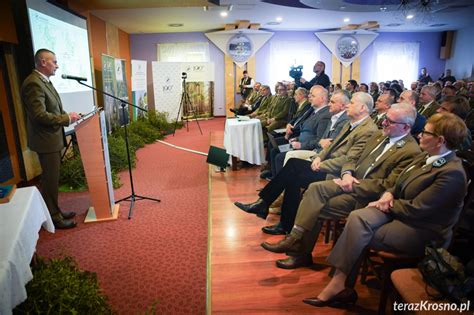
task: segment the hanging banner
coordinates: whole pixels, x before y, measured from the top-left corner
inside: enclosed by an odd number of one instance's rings
[[[250,57],[251,58],[273,35],[273,33],[264,31],[249,29],[237,29],[233,30],[230,30],[214,32],[205,34],[209,39],[212,42],[225,54],[231,57],[236,65],[242,68]]]
[[[378,33],[364,30],[356,30],[352,31],[342,31],[322,32],[314,33],[321,41],[342,64],[347,67],[373,42],[378,35]]]
[[[198,62],[184,62],[180,63],[168,62],[152,62],[153,83],[155,102],[155,110],[167,113],[170,120],[180,120],[184,117],[195,118],[208,117],[212,117],[213,109],[214,69],[214,63]],[[183,78],[186,78],[187,106],[184,106],[183,91]],[[189,112],[189,110],[194,110],[194,112]]]
[[[135,105],[148,110],[147,91],[147,61],[137,60],[131,60],[131,67],[132,75],[131,73],[132,91],[132,103]],[[133,108],[133,120],[135,120],[139,117],[145,117],[146,112],[140,110],[136,108]]]
[[[102,55],[102,68],[103,90],[108,93],[128,102],[128,94],[126,77],[125,66],[125,60],[117,59],[113,57],[105,55]],[[107,126],[107,129],[109,133],[120,127],[120,123],[122,118],[121,102],[106,95],[104,95],[104,107]],[[125,107],[126,115],[128,112],[128,104]]]

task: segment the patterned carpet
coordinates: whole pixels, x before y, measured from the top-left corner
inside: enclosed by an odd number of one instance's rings
[[[38,254],[45,257],[57,257],[63,255],[69,255],[75,258],[81,269],[97,272],[100,285],[113,307],[120,314],[133,314],[142,313],[156,303],[156,314],[204,314],[206,310],[206,270],[208,211],[208,166],[205,162],[205,156],[184,151],[159,143],[155,143],[137,151],[138,162],[133,174],[136,194],[161,199],[161,203],[145,200],[136,202],[131,220],[127,219],[129,202],[121,202],[119,219],[111,222],[86,224],[82,223],[89,203],[88,193],[60,193],[60,204],[63,210],[79,212],[78,227],[72,230],[58,231],[53,235],[42,230],[37,248]],[[169,135],[164,141],[180,146],[208,153],[210,134],[213,130],[223,130],[225,121],[222,117],[211,120],[199,122],[204,135],[200,135],[197,124],[193,122],[189,123],[189,132],[184,128],[177,131],[175,137]],[[119,199],[130,194],[128,171],[120,174],[123,186],[115,191],[115,198]]]

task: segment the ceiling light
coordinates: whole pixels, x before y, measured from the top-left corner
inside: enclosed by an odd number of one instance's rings
[[[228,15],[229,14],[225,11],[221,11],[223,12],[220,12],[220,16],[223,17],[227,17]]]
[[[278,22],[282,22],[283,18],[281,17],[277,17],[276,20]]]
[[[171,23],[167,25],[170,27],[181,27],[185,24],[179,23]]]
[[[410,14],[406,16],[406,19],[413,19],[414,17],[414,15]]]
[[[350,22],[350,19],[348,18],[344,18],[344,20],[343,20],[345,23]]]

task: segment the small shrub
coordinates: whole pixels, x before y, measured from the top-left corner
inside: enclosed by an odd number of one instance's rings
[[[65,185],[68,189],[77,190],[83,190],[87,187],[86,183],[84,170],[82,162],[79,151],[75,148],[72,156],[62,162],[60,172],[60,183]]]
[[[80,270],[72,257],[66,257],[61,259],[52,259],[48,261],[39,258],[32,269],[33,273],[33,280],[28,283],[26,287],[28,297],[26,301],[21,304],[14,309],[14,314],[113,314],[114,312],[108,303],[108,299],[101,291],[99,287],[96,274],[92,272],[84,271]]]

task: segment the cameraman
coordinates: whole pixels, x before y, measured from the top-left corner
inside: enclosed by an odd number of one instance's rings
[[[306,81],[306,79],[302,78],[297,82],[295,81],[296,86],[299,87],[303,87],[307,89],[308,90],[310,90],[312,86],[316,85],[320,85],[327,89],[328,89],[330,84],[330,80],[329,78],[325,73],[325,63],[321,61],[317,61],[314,66],[313,68],[313,72],[317,74],[316,75],[310,82]]]

